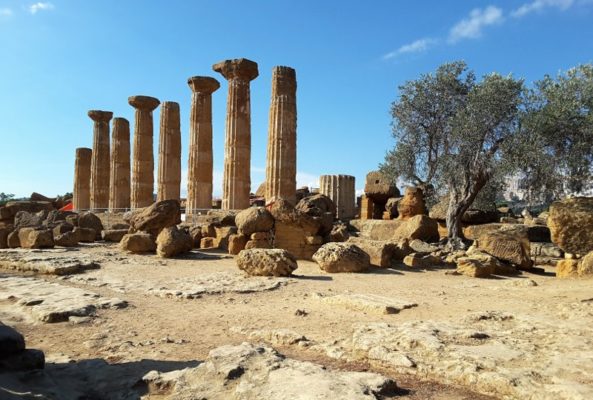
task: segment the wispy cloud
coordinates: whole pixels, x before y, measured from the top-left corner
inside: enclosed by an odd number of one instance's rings
[[[438,39],[428,38],[423,38],[402,46],[396,50],[395,50],[384,55],[383,58],[385,60],[391,59],[403,54],[423,52],[427,50],[438,42]]]
[[[55,8],[53,4],[49,2],[38,2],[31,5],[30,5],[28,9],[31,14],[35,14],[40,11],[49,10],[51,10]]]
[[[0,17],[9,17],[13,15],[13,13],[12,9],[8,8],[0,8]]]
[[[483,29],[488,26],[502,23],[504,19],[503,12],[501,9],[495,6],[489,6],[483,9],[477,8],[471,11],[468,17],[463,19],[452,27],[449,33],[448,40],[449,43],[456,43],[463,39],[472,39],[479,38],[482,34]]]
[[[536,0],[524,4],[515,10],[511,12],[511,15],[516,18],[520,18],[532,13],[541,11],[547,8],[556,8],[564,11],[569,8],[575,4],[575,0]]]

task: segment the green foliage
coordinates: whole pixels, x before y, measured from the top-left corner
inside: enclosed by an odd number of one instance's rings
[[[6,203],[14,198],[14,194],[7,194],[3,192],[0,192],[0,206],[4,206]]]

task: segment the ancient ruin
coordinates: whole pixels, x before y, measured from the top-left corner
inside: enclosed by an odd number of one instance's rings
[[[213,65],[213,70],[221,74],[228,81],[227,111],[225,133],[225,147],[222,209],[243,209],[249,207],[249,197],[251,186],[251,165],[251,116],[250,93],[250,82],[259,75],[257,63],[247,59],[226,60]]]
[[[96,110],[90,110],[87,115],[93,120],[93,147],[91,167],[90,198],[90,208],[94,210],[104,210],[109,207],[110,151],[109,122],[113,116],[112,112]]]
[[[92,153],[92,149],[88,148],[77,148],[75,154],[74,179],[73,197],[72,202],[74,210],[88,210],[90,207],[90,183],[91,175]]]
[[[130,129],[128,120],[117,117],[113,119],[112,138],[110,175],[109,210],[124,210],[130,208]]]
[[[190,137],[189,150],[187,199],[186,204],[186,214],[192,214],[194,210],[212,208],[213,176],[212,117],[212,95],[220,86],[219,82],[211,77],[196,76],[188,79],[188,85],[192,91],[189,132]]]
[[[336,207],[336,218],[343,220],[351,219],[355,217],[356,213],[355,196],[356,198],[355,187],[355,177],[348,175],[323,175],[319,177],[320,193],[329,197],[334,203]]]
[[[131,200],[131,207],[136,208],[145,207],[153,203],[154,177],[153,133],[153,120],[152,111],[158,107],[160,103],[158,99],[146,96],[132,96],[128,98],[128,103],[135,108],[135,115],[132,168]]]
[[[282,198],[296,205],[296,168],[297,126],[296,93],[296,71],[290,67],[278,66],[273,68],[272,83],[272,92],[269,118],[265,194],[266,203],[275,199]]]
[[[180,200],[181,171],[181,141],[180,118],[179,104],[175,102],[166,101],[161,104],[160,119],[159,152],[158,177],[158,185],[157,200]]]

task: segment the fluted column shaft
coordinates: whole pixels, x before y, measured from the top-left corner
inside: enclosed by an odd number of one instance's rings
[[[114,118],[112,125],[112,141],[111,156],[109,210],[114,210],[130,208],[130,133],[129,122],[124,118]]]
[[[109,207],[110,161],[110,149],[109,122],[113,116],[112,112],[92,110],[88,112],[89,117],[94,121],[93,134],[93,146],[91,168],[91,173],[90,208],[94,210],[104,210]]]
[[[287,67],[280,66],[274,68],[272,80],[272,92],[269,116],[266,175],[266,192],[265,197],[267,202],[271,201],[276,198],[282,198],[294,204],[296,203],[296,134],[297,120],[296,97],[296,74],[294,69]]]
[[[166,101],[161,104],[160,123],[159,148],[158,186],[157,201],[168,200],[180,200],[181,170],[181,143],[180,120],[180,111],[178,103]]]
[[[132,176],[131,195],[131,208],[139,208],[148,206],[153,203],[154,181],[153,129],[153,110],[160,104],[159,100],[151,97],[143,96],[133,96],[129,98],[129,104],[135,107],[135,120],[133,150]]]
[[[216,79],[209,77],[193,77],[188,79],[188,84],[192,90],[192,95],[190,115],[190,136],[188,170],[188,191],[186,205],[186,214],[192,214],[195,209],[212,209],[213,175],[213,155],[212,132],[212,93],[221,86]]]
[[[355,177],[347,175],[322,175],[320,178],[320,193],[329,197],[334,203],[336,207],[336,217],[339,219],[350,219],[354,217],[356,213]]]
[[[77,211],[82,210],[88,210],[90,207],[90,185],[92,156],[92,150],[89,148],[77,148],[75,152],[74,186],[73,191],[73,209]]]
[[[228,81],[227,115],[226,120],[225,150],[222,209],[243,209],[249,207],[249,197],[251,185],[250,176],[251,142],[250,97],[250,81],[258,77],[257,65],[254,61],[242,59],[224,61],[213,66],[214,70],[221,73]]]

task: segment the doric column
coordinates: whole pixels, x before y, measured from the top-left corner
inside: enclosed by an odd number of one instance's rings
[[[271,104],[269,115],[269,121],[267,151],[266,180],[266,192],[265,197],[267,203],[274,199],[282,198],[295,205],[296,201],[296,132],[297,120],[296,97],[296,74],[293,68],[282,66],[278,66],[273,68]]]
[[[188,78],[188,84],[192,92],[190,119],[190,136],[188,170],[188,189],[186,205],[186,214],[192,214],[193,210],[200,209],[212,209],[213,173],[212,119],[212,93],[220,87],[220,83],[215,78],[200,76]]]
[[[249,197],[251,184],[250,179],[251,137],[250,104],[250,81],[258,77],[258,68],[257,63],[246,59],[236,59],[219,62],[213,66],[213,70],[222,74],[228,82],[228,90],[226,124],[222,209],[243,209],[249,207]]]
[[[154,185],[154,166],[153,143],[153,117],[152,112],[160,103],[158,99],[146,96],[131,96],[128,100],[129,104],[135,108],[135,120],[133,150],[132,179],[131,192],[131,208],[139,208],[151,205],[154,201],[153,197]]]
[[[166,101],[161,104],[160,119],[159,152],[158,185],[157,200],[180,200],[181,171],[181,146],[180,115],[179,104],[175,102]]]
[[[92,150],[89,148],[77,148],[75,152],[74,188],[73,189],[73,208],[75,211],[88,210],[90,207],[90,185],[92,156]]]
[[[354,176],[344,175],[322,175],[320,178],[320,193],[325,195],[332,199],[336,207],[336,218],[341,219],[350,219],[354,218],[356,211],[355,178]]]
[[[110,154],[109,122],[113,116],[112,112],[96,110],[90,110],[87,115],[94,121],[93,136],[93,146],[91,168],[91,177],[90,208],[94,210],[107,209],[109,205]]]
[[[112,126],[112,141],[111,156],[109,210],[113,210],[130,208],[130,131],[128,119],[118,117],[113,119]]]

